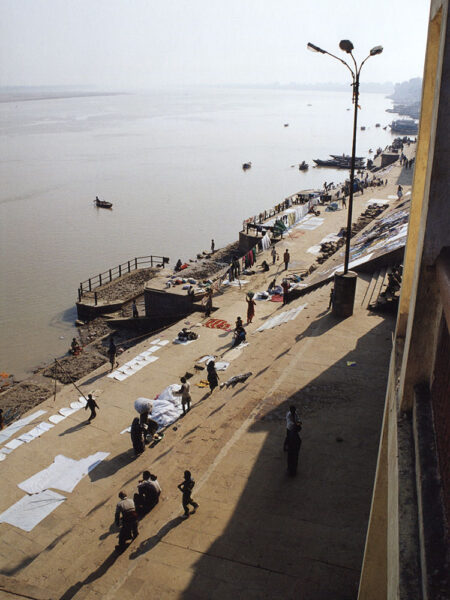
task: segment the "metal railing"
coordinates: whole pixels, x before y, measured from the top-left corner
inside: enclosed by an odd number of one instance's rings
[[[119,278],[138,269],[152,267],[160,264],[164,265],[169,263],[169,257],[151,255],[150,256],[136,257],[125,262],[104,272],[94,276],[80,283],[78,290],[78,300],[81,302],[83,295],[114,280]]]

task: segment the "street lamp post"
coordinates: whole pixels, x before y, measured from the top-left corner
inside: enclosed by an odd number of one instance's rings
[[[353,310],[356,285],[356,274],[348,270],[349,263],[354,189],[357,122],[359,93],[360,72],[363,65],[370,57],[382,53],[383,47],[378,45],[371,49],[369,54],[361,63],[359,67],[358,66],[352,52],[354,47],[351,41],[342,39],[339,45],[340,49],[350,55],[353,61],[354,69],[344,60],[333,54],[311,43],[307,43],[307,48],[311,51],[329,55],[345,65],[352,75],[353,99],[354,108],[353,129],[352,149],[350,175],[350,188],[347,221],[344,266],[343,273],[336,273],[334,284],[333,313],[341,317],[347,317],[353,315]]]

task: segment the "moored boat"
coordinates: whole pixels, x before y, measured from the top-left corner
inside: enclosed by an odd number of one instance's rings
[[[252,164],[251,162],[245,162],[247,163],[243,163],[242,168],[243,170],[247,170],[251,168]]]
[[[309,166],[305,161],[301,161],[303,162],[299,164],[299,170],[304,171],[308,170]]]
[[[94,201],[97,207],[101,208],[105,208],[109,209],[112,208],[113,204],[110,202],[106,202],[108,201],[100,200],[97,196]]]
[[[331,159],[324,160],[318,159],[313,159],[317,166],[322,167],[329,167],[341,169],[351,169],[351,156],[347,155],[330,155]],[[355,168],[359,169],[363,169],[365,166],[365,157],[355,157]]]

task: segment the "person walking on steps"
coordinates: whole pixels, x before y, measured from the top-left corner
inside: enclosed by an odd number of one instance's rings
[[[194,513],[200,505],[191,498],[192,491],[196,481],[192,479],[190,470],[186,470],[184,473],[184,478],[183,482],[178,485],[178,489],[182,492],[182,504],[184,511],[183,518],[188,518],[190,515],[188,507],[190,504],[193,508]]]
[[[88,396],[85,407],[85,410],[90,409],[91,413],[89,417],[88,421],[90,424],[92,420],[96,418],[96,409],[99,409],[99,407],[94,399],[91,394],[88,394]]]
[[[137,318],[139,317],[138,308],[137,310],[136,300],[133,300],[132,303],[132,314],[133,318]]]

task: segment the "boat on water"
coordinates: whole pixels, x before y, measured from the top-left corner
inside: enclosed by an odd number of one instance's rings
[[[415,135],[418,133],[418,124],[415,120],[411,119],[401,119],[393,121],[390,125],[392,132],[397,133]]]
[[[351,156],[347,155],[334,155],[330,154],[331,158],[326,160],[317,159],[313,159],[313,162],[319,167],[329,167],[341,169],[351,169]],[[365,157],[355,157],[355,168],[360,169],[365,167]]]
[[[308,170],[309,166],[305,161],[301,161],[303,162],[299,164],[299,170],[304,171]]]
[[[111,202],[106,202],[108,201],[100,200],[97,196],[94,201],[95,205],[100,208],[102,208],[111,209],[113,205]]]
[[[289,123],[284,123],[284,127],[288,127],[289,125]]]
[[[251,162],[245,162],[247,163],[243,163],[242,168],[243,170],[247,170],[251,168],[252,164]]]

